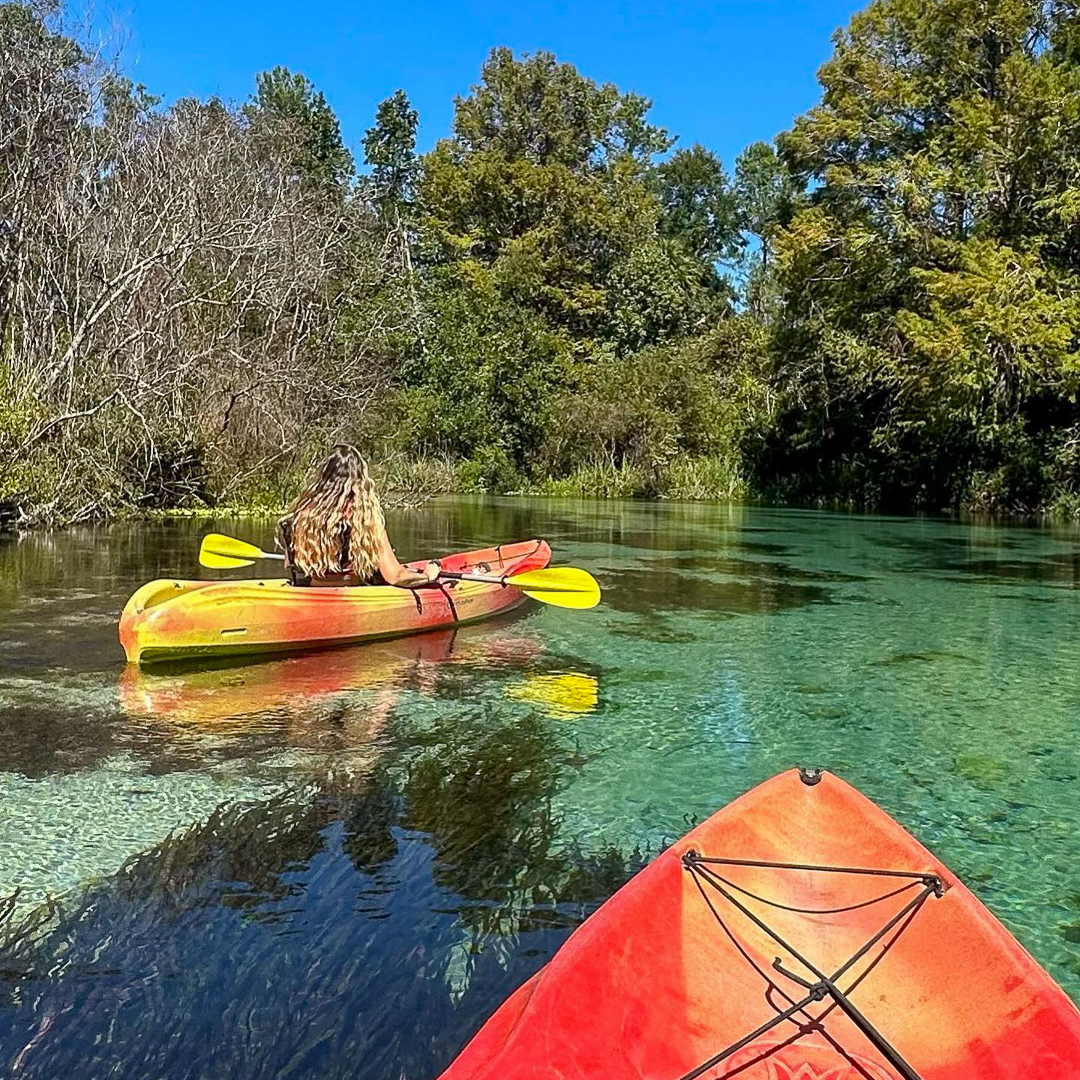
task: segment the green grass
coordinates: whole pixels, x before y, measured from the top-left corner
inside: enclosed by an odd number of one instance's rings
[[[630,498],[660,498],[701,501],[732,501],[750,497],[748,486],[737,464],[721,456],[696,457],[680,456],[665,466],[652,469],[625,463],[619,466],[598,462],[579,468],[567,477],[546,479],[534,488],[537,494],[562,497]]]

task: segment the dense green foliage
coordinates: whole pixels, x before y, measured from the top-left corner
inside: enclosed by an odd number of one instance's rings
[[[1076,491],[1078,283],[1080,180],[1080,75],[1075,4],[1026,0],[877,0],[837,36],[834,56],[820,71],[824,99],[779,140],[785,159],[798,174],[818,181],[810,202],[778,236],[776,274],[783,303],[773,342],[780,399],[762,471],[790,492],[901,504],[1038,507],[1054,500],[1071,505]]]
[[[706,380],[693,389],[676,344],[709,334],[733,316],[732,291],[717,269],[717,257],[737,251],[741,240],[733,199],[720,162],[699,146],[658,163],[674,141],[647,120],[649,102],[608,85],[599,86],[547,53],[516,59],[505,49],[493,50],[477,87],[457,103],[453,134],[421,159],[413,218],[417,265],[424,267],[428,332],[410,353],[401,401],[411,451],[458,460],[463,485],[488,490],[516,490],[544,485],[560,490],[658,492],[657,470],[699,441],[700,431],[684,429],[686,396],[698,396],[701,408],[714,390]],[[673,352],[635,353],[671,341]]]
[[[0,66],[12,93],[2,119],[0,169],[36,182],[0,184],[7,243],[0,255],[0,496],[45,519],[137,506],[279,498],[330,437],[358,441],[401,480],[480,490],[713,498],[752,496],[867,506],[1025,510],[1080,508],[1080,30],[1077,6],[1064,0],[873,0],[835,39],[834,55],[819,71],[823,99],[775,141],[751,144],[728,171],[707,147],[685,147],[650,121],[648,100],[592,80],[549,54],[493,49],[471,91],[457,100],[451,135],[417,155],[417,115],[403,89],[382,102],[363,141],[365,168],[359,176],[329,104],[304,76],[279,67],[258,76],[252,101],[240,109],[188,101],[167,109],[114,71],[99,70],[46,6],[0,4]],[[26,227],[31,215],[64,222],[115,217],[132,236],[111,247],[88,230]],[[41,179],[46,161],[57,175],[101,177],[93,192]],[[189,239],[182,258],[166,240],[160,221]],[[186,189],[211,210],[192,215]]]

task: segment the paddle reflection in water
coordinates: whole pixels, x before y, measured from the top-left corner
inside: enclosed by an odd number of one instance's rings
[[[538,673],[526,675],[520,682],[510,684],[507,688],[507,695],[512,699],[539,705],[554,719],[573,720],[592,712],[597,708],[599,695],[597,678],[590,674],[573,671]]]

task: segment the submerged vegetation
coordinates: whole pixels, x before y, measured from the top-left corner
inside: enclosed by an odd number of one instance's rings
[[[134,1077],[244,1076],[314,1078],[428,1077],[437,1075],[498,1002],[538,969],[577,925],[640,868],[648,853],[611,848],[583,851],[559,836],[551,803],[568,767],[569,754],[543,722],[528,719],[501,726],[488,713],[439,721],[363,772],[329,769],[314,782],[263,802],[230,804],[128,861],[120,871],[77,895],[20,915],[0,900],[0,1064],[5,1074],[30,1079],[67,1075]]]
[[[184,100],[166,106],[88,48],[51,2],[0,3],[0,488],[0,516],[62,522],[130,509],[278,504],[315,452],[339,437],[359,442],[385,464],[390,487],[700,498],[757,497],[876,506],[1031,511],[1080,509],[1080,14],[1072,0],[874,0],[835,36],[833,57],[819,71],[822,100],[773,141],[748,146],[729,173],[706,147],[684,147],[650,120],[647,99],[594,81],[548,54],[493,49],[471,91],[457,100],[452,132],[425,154],[416,153],[417,115],[403,90],[380,104],[357,165],[321,92],[283,67],[258,75],[248,103]]]

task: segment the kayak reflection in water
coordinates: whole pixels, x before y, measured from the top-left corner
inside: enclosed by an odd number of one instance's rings
[[[534,677],[528,669],[543,663],[544,643],[540,637],[508,622],[505,626],[443,629],[420,635],[345,648],[258,658],[224,658],[211,665],[143,668],[133,665],[124,668],[118,687],[121,705],[130,716],[158,720],[174,733],[209,724],[219,731],[236,720],[243,728],[256,717],[286,718],[292,726],[312,725],[322,740],[325,716],[338,713],[343,705],[353,705],[358,712],[370,711],[374,701],[390,690],[393,705],[403,687],[434,695],[441,673],[451,668],[478,670],[489,676],[496,670],[524,672],[522,682]],[[518,691],[517,681],[506,688],[511,697],[524,697]]]
[[[286,556],[285,565],[295,586],[389,585],[410,588],[426,585],[437,579],[441,567],[437,561],[430,561],[423,572],[411,570],[399,562],[388,539],[381,505],[364,458],[353,446],[339,443],[313,475],[279,522],[278,540]]]

